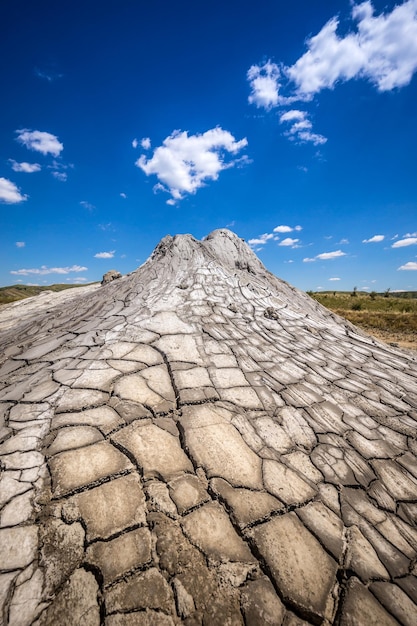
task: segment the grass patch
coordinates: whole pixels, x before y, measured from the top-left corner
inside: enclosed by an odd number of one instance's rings
[[[35,296],[45,291],[59,292],[71,288],[84,286],[86,285],[72,284],[54,284],[49,286],[38,286],[16,285],[5,287],[0,287],[0,304],[7,304],[33,296]]]
[[[395,343],[417,349],[417,293],[413,292],[389,295],[356,293],[356,295],[347,292],[313,293],[309,292],[310,296],[330,310],[361,328],[370,334],[389,343]]]

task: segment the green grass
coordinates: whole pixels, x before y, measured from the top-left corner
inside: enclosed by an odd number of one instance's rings
[[[377,295],[372,298],[369,294],[358,293],[354,297],[351,293],[343,292],[327,292],[313,293],[309,292],[309,295],[332,311],[337,309],[346,311],[353,310],[359,310],[371,312],[386,313],[417,313],[417,297],[411,297],[407,298],[391,295],[388,297]]]
[[[50,291],[57,292],[71,288],[84,286],[83,285],[63,284],[55,284],[48,286],[38,286],[16,285],[4,287],[0,287],[0,304],[6,304],[33,296],[38,295],[44,291]]]
[[[309,295],[321,304],[371,334],[375,333],[385,338],[386,341],[400,341],[417,344],[417,292],[412,292],[397,294],[389,294],[387,298],[380,294],[368,294],[356,292],[356,296],[347,292],[325,292],[315,293],[309,292]]]

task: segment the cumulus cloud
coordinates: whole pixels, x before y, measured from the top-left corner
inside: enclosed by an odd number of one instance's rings
[[[149,150],[151,147],[151,141],[149,137],[142,138],[142,139],[140,143],[142,148],[146,150]]]
[[[320,145],[327,142],[327,138],[322,135],[312,132],[312,123],[308,118],[308,114],[304,111],[295,109],[283,113],[280,117],[280,123],[289,123],[291,127],[284,133],[290,140],[296,140],[300,142],[311,142],[315,145]]]
[[[139,143],[137,139],[135,137],[132,141],[132,146],[135,150],[138,147]]]
[[[296,227],[291,227],[287,225],[279,225],[273,229],[273,232],[278,233],[288,233],[294,231],[301,231],[302,229],[303,228],[299,225],[295,226]]]
[[[26,269],[12,270],[10,273],[14,275],[24,275],[24,276],[32,274],[35,275],[60,274],[68,274],[72,272],[82,272],[87,271],[87,267],[76,265],[64,267],[54,267],[50,268],[44,265],[39,268]]]
[[[122,192],[118,195],[124,199],[128,198],[127,197],[127,194],[123,192]]]
[[[114,249],[113,251],[110,251],[97,253],[93,256],[96,258],[103,259],[109,259],[114,257],[115,251]]]
[[[307,51],[293,66],[285,68],[285,73],[296,86],[296,94],[300,99],[309,100],[317,93],[326,88],[333,89],[337,82],[359,78],[364,78],[374,84],[380,92],[408,85],[417,67],[417,0],[408,0],[399,6],[395,6],[391,12],[375,16],[371,1],[352,6],[352,19],[357,22],[356,31],[350,32],[345,37],[339,37],[337,31],[339,24],[338,18],[334,17],[328,21],[318,34],[307,40]]]
[[[255,104],[257,108],[263,108],[269,110],[279,104],[279,84],[278,80],[280,76],[280,71],[278,66],[270,61],[262,65],[252,65],[248,71],[247,76],[251,90],[248,100],[250,104]]]
[[[408,85],[417,69],[417,0],[407,0],[390,11],[376,15],[371,0],[352,5],[350,31],[344,36],[338,34],[339,20],[337,16],[331,18],[318,33],[306,40],[307,50],[292,66],[278,65],[269,61],[262,65],[253,65],[247,73],[250,89],[249,102],[267,111],[280,106],[288,106],[298,101],[309,102],[323,89],[334,89],[337,84],[355,79],[363,79],[372,83],[380,93]],[[328,138],[313,131],[311,122],[306,112],[295,109],[281,113],[280,123],[290,124],[289,129],[284,134],[291,140],[301,143],[324,144]]]
[[[299,239],[287,237],[287,238],[284,239],[277,245],[282,246],[290,246],[294,247],[299,241]]]
[[[198,189],[205,185],[206,180],[217,180],[220,172],[245,160],[245,158],[226,160],[227,153],[235,155],[247,145],[247,138],[237,141],[230,132],[223,130],[220,126],[203,133],[189,136],[187,131],[175,131],[163,141],[163,144],[155,149],[151,158],[147,159],[145,155],[141,155],[136,164],[147,176],[155,174],[159,181],[154,188],[155,191],[161,190],[171,194],[172,198],[167,203],[172,204],[184,198],[186,194],[195,194]]]
[[[22,194],[17,186],[12,182],[6,178],[0,177],[0,203],[11,204],[16,204],[25,201],[27,198],[27,196]]]
[[[317,255],[313,258],[305,258],[304,257],[303,262],[313,262],[317,260],[331,260],[340,257],[346,256],[346,253],[340,250],[336,250],[338,251],[328,252],[322,253]]]
[[[17,141],[29,149],[35,151],[39,152],[45,155],[50,154],[57,157],[61,153],[64,147],[62,143],[59,142],[58,137],[50,133],[36,130],[32,131],[28,129],[22,129],[17,131]]]
[[[25,242],[21,241],[17,241],[15,244],[17,248],[22,248],[26,246]]]
[[[322,260],[328,260],[344,256],[346,256],[346,253],[340,250],[337,250],[337,251],[322,253],[316,256],[317,259]]]
[[[32,173],[37,172],[41,170],[41,168],[40,164],[34,163],[21,162],[19,163],[12,159],[8,159],[11,164],[12,169],[16,172]]]
[[[257,238],[249,239],[248,243],[251,247],[264,245],[266,244],[268,240],[272,239],[274,237],[273,234],[268,233],[264,233]]]
[[[395,243],[390,247],[395,248],[404,247],[417,244],[417,237],[405,237],[405,238],[395,241]]]
[[[251,247],[255,247],[265,245],[269,240],[273,240],[277,241],[280,239],[275,233],[289,233],[295,231],[301,231],[302,227],[299,225],[293,227],[286,225],[279,225],[273,229],[273,233],[265,233],[261,235],[256,238],[250,239],[248,242]],[[278,245],[283,246],[300,247],[296,244],[298,244],[300,240],[295,238],[287,237],[281,241]]]
[[[383,235],[375,235],[371,237],[372,238],[362,240],[362,243],[373,243],[382,242],[385,238],[385,236]]]
[[[417,271],[417,262],[407,262],[407,263],[399,267],[398,270],[408,270]]]

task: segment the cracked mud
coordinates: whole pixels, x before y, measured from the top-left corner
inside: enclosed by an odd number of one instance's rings
[[[35,299],[0,309],[0,624],[15,626],[83,625],[92,626],[209,626],[394,625],[415,626],[417,620],[417,360],[413,355],[375,341],[268,272],[246,245],[230,231],[220,230],[200,242],[187,235],[164,238],[141,269],[112,283],[56,294],[48,305]]]

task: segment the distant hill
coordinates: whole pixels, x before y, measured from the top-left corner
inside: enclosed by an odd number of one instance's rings
[[[47,286],[33,286],[16,284],[11,286],[0,287],[0,304],[7,304],[33,296],[39,295],[41,292],[50,291],[57,292],[76,287],[86,286],[85,285],[73,284],[55,284]]]

